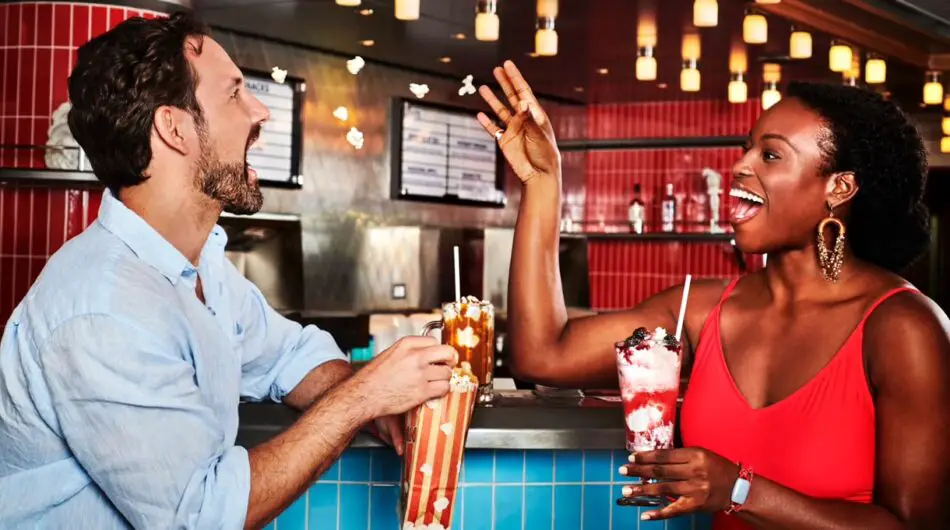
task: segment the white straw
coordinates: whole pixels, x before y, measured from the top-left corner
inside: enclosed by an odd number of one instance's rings
[[[454,269],[455,291],[457,301],[461,301],[460,284],[460,268],[459,247],[454,245]]]
[[[678,343],[680,341],[685,315],[689,290],[691,282],[691,275],[687,274],[684,285],[683,293],[681,301],[675,337]]]

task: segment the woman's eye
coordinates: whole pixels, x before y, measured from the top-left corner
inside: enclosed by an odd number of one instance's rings
[[[777,159],[781,158],[775,153],[772,151],[766,150],[764,151],[763,152],[763,159],[767,161],[779,160]]]

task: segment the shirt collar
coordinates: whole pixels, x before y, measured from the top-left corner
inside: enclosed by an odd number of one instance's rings
[[[197,272],[196,267],[176,248],[143,219],[113,196],[107,189],[103,194],[97,221],[103,227],[121,240],[140,258],[165,276],[174,285],[182,278],[187,278],[194,283]],[[223,228],[215,224],[201,252],[202,261],[224,255],[224,250],[227,243],[227,236]]]

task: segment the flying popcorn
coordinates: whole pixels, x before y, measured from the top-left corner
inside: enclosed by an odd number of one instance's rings
[[[274,81],[281,84],[285,82],[287,74],[287,70],[283,70],[276,66],[272,68],[271,76]]]
[[[353,75],[357,75],[365,65],[365,62],[363,58],[359,56],[357,56],[352,59],[346,62],[347,70]]]

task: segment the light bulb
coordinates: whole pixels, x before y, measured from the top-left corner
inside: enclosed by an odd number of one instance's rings
[[[680,76],[680,82],[681,90],[685,92],[699,92],[701,85],[701,75],[699,70],[697,61],[693,60],[686,60],[683,65]]]
[[[558,34],[553,28],[540,28],[536,31],[535,40],[535,53],[541,56],[553,56],[557,55],[558,49]]]
[[[765,63],[763,66],[763,81],[766,83],[770,83],[777,84],[781,79],[781,65],[774,63]]]
[[[395,0],[395,18],[401,20],[409,21],[410,20],[418,20],[420,16],[420,0]]]
[[[477,40],[489,42],[498,40],[500,29],[500,20],[497,14],[497,0],[481,0],[478,5],[475,21],[475,35]]]
[[[940,148],[940,152],[943,153],[950,153],[950,136],[946,136],[948,137],[944,137],[941,139]]]
[[[812,37],[810,33],[794,28],[790,35],[789,48],[789,54],[792,59],[806,59],[812,57]]]
[[[927,72],[927,81],[924,86],[923,91],[923,102],[928,105],[940,105],[944,98],[944,92],[942,83],[940,77],[940,73],[935,71]]]
[[[361,4],[361,0],[336,0],[336,4],[341,6],[348,7],[353,7],[358,6]]]
[[[715,27],[718,23],[718,5],[717,0],[695,0],[693,7],[693,25],[697,27]]]
[[[648,46],[649,47],[643,47],[638,50],[638,57],[636,63],[636,78],[641,81],[652,81],[656,80],[657,74],[657,63],[656,59],[653,55],[654,49]]]
[[[946,136],[950,136],[950,116],[944,116],[942,119],[942,131],[945,137]]]
[[[865,65],[865,82],[869,84],[883,84],[886,80],[886,64],[885,59],[870,55]]]
[[[831,71],[838,72],[845,72],[851,68],[853,55],[851,47],[845,44],[833,42],[829,52],[829,67]]]
[[[761,100],[763,110],[767,110],[777,103],[783,98],[777,87],[776,83],[766,83],[765,88],[762,93]]]
[[[947,96],[945,100],[944,101],[943,107],[945,111],[950,112],[950,96]]]
[[[768,38],[768,24],[766,18],[760,13],[750,12],[745,15],[743,22],[743,40],[749,44],[763,44],[767,42]]]
[[[744,75],[741,73],[733,73],[728,86],[728,101],[735,104],[744,103],[748,100],[748,86],[744,79]]]

